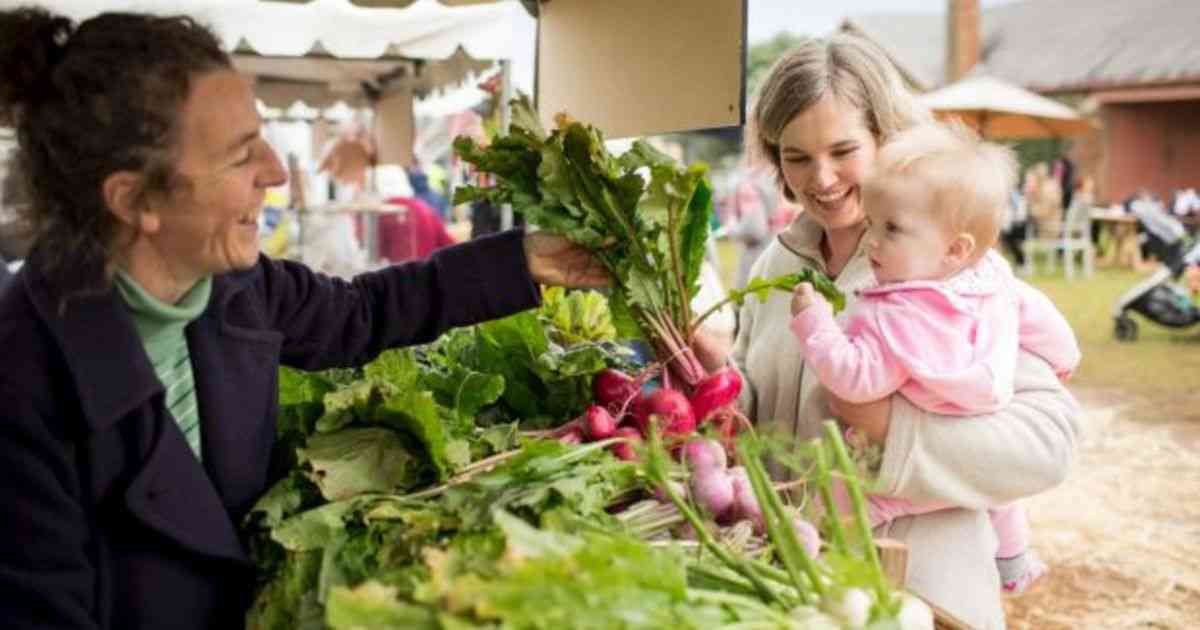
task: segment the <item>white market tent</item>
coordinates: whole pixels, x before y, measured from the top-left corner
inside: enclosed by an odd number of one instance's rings
[[[240,71],[256,80],[256,93],[266,106],[284,111],[298,102],[320,110],[340,101],[373,108],[380,162],[406,165],[412,162],[413,98],[438,94],[468,83],[514,53],[513,22],[531,19],[519,3],[505,1],[457,7],[433,0],[414,0],[401,9],[369,9],[351,5],[345,0],[316,0],[304,4],[242,0],[49,0],[42,4],[80,20],[104,11],[123,10],[190,15],[211,26],[220,35]]]
[[[441,59],[451,56],[460,45],[472,57],[480,59],[509,58],[511,51],[511,22],[517,15],[529,19],[519,3],[501,2],[452,7],[434,0],[416,0],[401,10],[367,9],[355,6],[344,0],[316,0],[306,3],[276,2],[256,2],[252,0],[43,0],[39,4],[81,20],[104,11],[124,10],[191,15],[213,27],[231,49],[243,39],[256,51],[264,55],[298,56],[306,54],[318,41],[333,56],[368,58],[390,53],[416,58]]]

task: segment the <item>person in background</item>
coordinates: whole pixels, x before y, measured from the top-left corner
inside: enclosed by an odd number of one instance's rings
[[[750,178],[742,178],[736,185],[730,203],[729,213],[732,222],[721,234],[740,244],[741,249],[734,289],[744,287],[749,280],[751,267],[761,254],[770,238],[768,222],[769,210],[767,206],[768,198]]]
[[[429,204],[417,197],[398,196],[389,198],[385,202],[404,207],[404,212],[384,214],[379,217],[379,256],[394,263],[424,259],[440,249],[453,245],[456,241],[447,230],[442,217]]]
[[[350,121],[339,133],[337,137],[328,144],[318,166],[318,172],[328,173],[332,184],[345,186],[342,197],[332,193],[329,199],[340,198],[349,199],[362,194],[367,188],[367,179],[369,171],[374,165],[376,153],[369,133],[365,126],[356,121]]]
[[[264,138],[253,92],[213,33],[187,17],[108,12],[79,23],[39,8],[0,10],[0,121],[17,129],[19,174],[30,187],[26,215],[35,229],[34,248],[0,300],[0,479],[0,608],[4,628],[177,629],[241,628],[254,586],[255,570],[237,533],[246,513],[275,480],[269,465],[276,435],[279,365],[309,370],[362,365],[388,348],[431,341],[445,330],[532,308],[540,299],[539,283],[597,287],[607,283],[603,268],[583,250],[554,235],[513,231],[443,250],[421,263],[393,266],[345,281],[316,273],[301,264],[260,256],[257,218],[267,189],[286,183],[286,171]]]
[[[443,221],[449,220],[449,204],[447,198],[431,188],[429,178],[420,165],[415,165],[406,171],[415,197],[427,204]]]
[[[1007,210],[1001,229],[1001,240],[1016,264],[1020,266],[1024,264],[1025,258],[1023,247],[1028,228],[1028,216],[1027,203],[1023,194],[1018,188],[1014,187],[1009,193],[1006,206]]]
[[[905,542],[909,550],[905,587],[962,620],[969,627],[994,630],[1005,627],[996,557],[997,541],[986,510],[1050,489],[1065,478],[1074,454],[1079,428],[1079,408],[1046,361],[1024,350],[1018,354],[1012,402],[992,413],[952,419],[920,409],[899,395],[856,405],[827,394],[797,352],[781,351],[796,344],[789,327],[791,296],[776,292],[764,303],[749,299],[740,311],[739,328],[731,356],[713,349],[706,337],[698,336],[692,348],[710,371],[731,362],[745,375],[741,407],[763,432],[788,434],[800,442],[819,436],[824,420],[833,417],[871,428],[864,437],[883,452],[875,486],[886,494],[911,500],[938,501],[959,507],[895,519],[877,529],[875,534]],[[858,292],[875,283],[863,240],[866,229],[860,185],[874,164],[878,147],[902,130],[931,121],[931,114],[917,102],[884,52],[867,39],[840,32],[826,38],[809,38],[777,60],[757,93],[747,127],[747,145],[769,162],[787,199],[800,201],[805,211],[771,242],[752,269],[752,276],[774,277],[811,268],[832,278],[852,309]]]
[[[1188,187],[1178,189],[1173,192],[1171,208],[1173,214],[1179,217],[1187,217],[1200,212],[1200,197],[1195,188]]]
[[[1044,162],[1033,165],[1027,175],[1024,193],[1028,206],[1029,218],[1033,224],[1035,233],[1038,238],[1056,238],[1061,234],[1064,215],[1062,204],[1062,194],[1059,182],[1052,176],[1049,164]]]
[[[1066,211],[1071,205],[1077,185],[1076,170],[1075,163],[1065,154],[1055,160],[1053,164],[1053,176],[1057,183],[1061,192],[1061,208],[1065,215]]]
[[[898,392],[918,408],[952,417],[997,412],[1011,400],[1018,347],[1045,359],[1063,380],[1078,367],[1081,353],[1070,325],[1043,293],[1014,277],[1006,260],[994,248],[1015,182],[1016,161],[1009,149],[983,142],[966,127],[932,124],[901,132],[880,149],[872,175],[863,182],[863,200],[868,226],[863,240],[878,286],[862,290],[853,308],[836,322],[831,305],[807,282],[796,285],[790,321],[806,363],[831,393],[852,402],[869,402]],[[1029,547],[1029,524],[1021,502],[988,510],[999,541],[996,562],[1005,593],[1023,593],[1048,570]],[[903,516],[931,512],[952,506],[869,494],[871,526],[877,527]],[[848,420],[850,431],[865,430]]]

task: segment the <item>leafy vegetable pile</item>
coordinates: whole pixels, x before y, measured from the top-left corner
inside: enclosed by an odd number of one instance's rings
[[[892,620],[916,605],[891,591],[880,574],[867,529],[845,530],[838,519],[822,519],[810,507],[786,507],[766,482],[760,461],[762,442],[746,436],[739,454],[759,516],[739,522],[718,516],[694,491],[698,456],[677,464],[652,429],[634,464],[611,456],[612,439],[581,445],[531,437],[547,433],[525,431],[569,418],[588,402],[593,377],[611,366],[629,367],[627,354],[614,344],[605,304],[598,294],[551,291],[541,310],[457,331],[422,349],[388,352],[363,369],[309,373],[281,370],[281,433],[292,456],[279,463],[288,473],[252,510],[245,527],[263,581],[247,620],[248,628],[709,628],[713,627],[816,628]],[[830,542],[818,557],[821,542],[803,541],[808,518],[820,524]],[[819,487],[838,473],[828,466],[811,476]],[[509,380],[537,396],[507,398]],[[521,407],[534,410],[530,423],[516,415]],[[811,456],[794,464],[816,470]]]

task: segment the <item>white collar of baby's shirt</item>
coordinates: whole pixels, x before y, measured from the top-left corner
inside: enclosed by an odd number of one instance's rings
[[[968,305],[966,298],[990,295],[1006,289],[1014,277],[1009,263],[996,250],[989,250],[979,261],[945,280],[937,281],[926,280],[898,282],[868,287],[859,291],[860,296],[880,296],[897,292],[933,290],[941,294],[959,310],[966,312],[973,310]]]

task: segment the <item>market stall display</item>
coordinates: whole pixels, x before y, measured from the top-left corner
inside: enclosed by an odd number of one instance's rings
[[[691,354],[692,335],[708,313],[691,313],[712,207],[703,166],[684,167],[640,142],[622,156],[610,156],[597,129],[565,118],[547,134],[527,101],[517,101],[511,131],[484,148],[464,139],[456,145],[465,160],[496,176],[494,187],[462,189],[460,196],[511,204],[533,222],[584,244],[609,267],[614,283],[609,294],[549,289],[539,310],[451,332],[424,348],[386,353],[360,371],[280,372],[280,480],[253,509],[245,526],[263,580],[247,622],[250,628],[680,628],[713,627],[813,628],[868,627],[933,628],[929,606],[893,586],[871,535],[857,465],[832,421],[821,440],[800,444],[754,432],[733,406],[741,380],[730,368],[707,374]],[[736,302],[795,287],[800,276],[757,279],[727,298]],[[767,459],[793,469],[802,482],[775,487],[766,476]],[[849,492],[855,512],[840,515],[833,499],[835,481]],[[841,296],[821,277],[809,277],[837,301]],[[631,341],[651,347],[650,357],[631,351]]]

